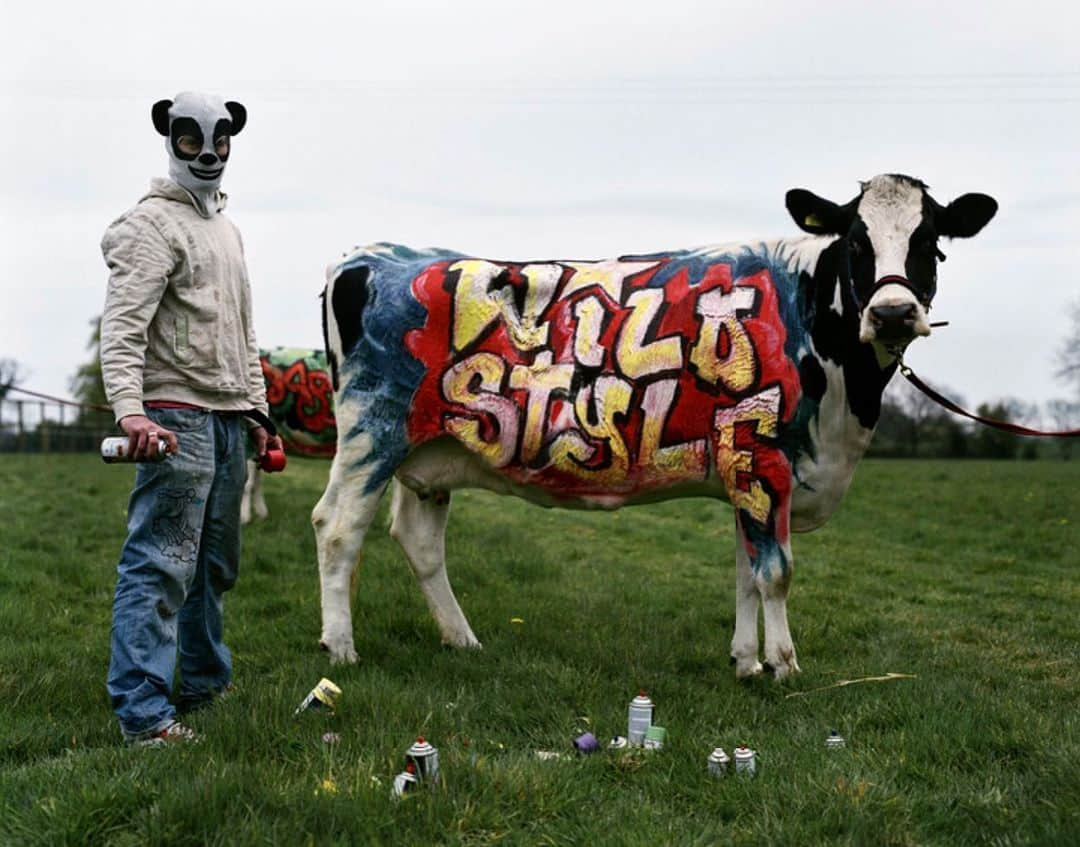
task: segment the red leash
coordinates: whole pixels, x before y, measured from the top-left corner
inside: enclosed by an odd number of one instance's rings
[[[1080,429],[1076,429],[1057,432],[1042,431],[1007,422],[986,418],[967,411],[952,401],[937,392],[921,380],[901,359],[899,363],[899,368],[904,377],[915,387],[931,399],[950,411],[996,429],[1019,435],[1028,436],[1053,437],[1080,437]]]

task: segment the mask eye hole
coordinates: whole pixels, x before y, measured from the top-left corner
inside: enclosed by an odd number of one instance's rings
[[[194,156],[200,153],[201,149],[201,142],[192,135],[181,135],[177,140],[176,145],[178,150],[186,155]]]
[[[228,156],[230,149],[230,140],[229,136],[222,135],[215,139],[215,153],[221,158]]]

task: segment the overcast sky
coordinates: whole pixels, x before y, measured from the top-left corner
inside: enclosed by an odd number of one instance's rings
[[[66,396],[68,380],[85,357],[90,319],[101,311],[107,278],[98,243],[107,224],[141,197],[150,179],[168,171],[164,142],[150,124],[150,104],[187,88],[213,91],[248,106],[249,125],[235,141],[223,185],[246,243],[260,344],[322,346],[318,302],[325,266],[351,246],[381,240],[446,247],[491,258],[593,258],[797,233],[782,204],[786,189],[802,186],[841,202],[854,197],[858,180],[887,171],[922,177],[942,203],[970,190],[990,193],[1001,203],[998,217],[975,239],[947,244],[933,316],[952,325],[913,345],[907,359],[925,377],[974,402],[1010,395],[1037,402],[1068,393],[1053,377],[1054,351],[1068,331],[1066,305],[1080,297],[1080,48],[1080,10],[1065,3],[821,2],[473,2],[261,3],[190,5],[124,2],[10,4],[0,41],[3,186],[0,210],[0,356],[18,359],[29,373],[23,387]]]

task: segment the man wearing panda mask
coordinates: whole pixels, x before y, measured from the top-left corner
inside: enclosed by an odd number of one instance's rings
[[[234,137],[245,127],[247,113],[243,105],[206,94],[186,92],[152,105],[152,125],[166,140],[170,179],[153,179],[149,192],[108,227],[101,245],[110,274],[101,326],[101,365],[108,400],[137,460],[150,458],[167,448],[165,461],[139,463],[128,511],[128,532],[118,564],[107,688],[124,737],[129,743],[154,746],[195,738],[192,730],[177,720],[178,711],[205,705],[230,687],[232,671],[230,654],[223,641],[222,596],[236,581],[240,549],[239,510],[245,478],[244,440],[249,434],[260,458],[268,447],[281,448],[280,439],[261,425],[268,408],[252,318],[251,294],[239,231],[223,213],[227,197],[219,189]],[[182,681],[176,704],[170,703],[178,657]]]

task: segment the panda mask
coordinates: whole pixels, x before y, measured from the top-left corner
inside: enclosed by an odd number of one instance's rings
[[[212,95],[196,92],[182,92],[173,100],[160,100],[151,108],[154,128],[166,139],[170,178],[192,194],[201,213],[208,217],[218,212],[219,204],[215,199],[230,152],[231,138],[242,130],[246,122],[246,110],[243,105]]]

